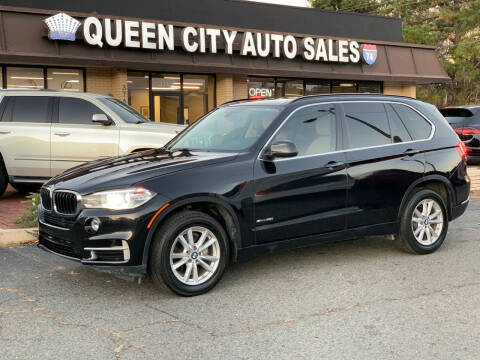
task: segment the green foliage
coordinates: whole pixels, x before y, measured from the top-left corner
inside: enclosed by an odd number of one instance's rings
[[[27,196],[27,200],[22,201],[23,206],[24,208],[24,212],[21,216],[14,220],[14,224],[20,224],[24,226],[29,227],[37,226],[38,222],[38,207],[40,203],[40,195],[37,193],[32,193]]]
[[[445,70],[452,80],[450,83],[417,86],[417,96],[423,100],[441,106],[472,104],[480,103],[480,26],[480,0],[360,0],[356,1],[344,0],[312,0],[311,2],[314,7],[332,10],[358,12],[389,16],[401,17],[403,25],[403,42],[431,45],[435,46],[439,57]]]

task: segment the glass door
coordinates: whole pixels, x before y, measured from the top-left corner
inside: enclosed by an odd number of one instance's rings
[[[152,107],[151,116],[151,120],[155,122],[161,122],[179,124],[184,124],[183,115],[181,111],[181,93],[153,92],[151,96],[152,96],[151,107]]]

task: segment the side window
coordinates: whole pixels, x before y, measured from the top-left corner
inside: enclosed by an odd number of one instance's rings
[[[390,124],[391,131],[394,144],[395,143],[399,143],[413,140],[409,133],[402,121],[396,112],[392,108],[391,104],[385,104]]]
[[[383,103],[364,102],[343,103],[346,122],[347,132],[349,136],[350,144],[350,148],[358,148],[389,144],[391,143],[391,137],[389,124],[385,108]]]
[[[11,122],[13,104],[14,100],[12,97],[9,97],[5,96],[2,101],[1,107],[0,108],[2,112],[0,121],[3,122]]]
[[[276,135],[273,141],[287,140],[293,142],[297,148],[299,156],[320,154],[330,152],[336,150],[336,121],[335,108],[333,104],[323,104],[306,107],[295,112],[291,116]]]
[[[10,110],[7,108],[11,105],[12,109],[11,122],[37,123],[49,123],[51,122],[49,109],[50,97],[40,96],[15,96],[10,100],[6,110]]]
[[[59,97],[58,115],[58,119],[59,123],[66,124],[72,124],[95,125],[92,121],[93,114],[104,114],[104,112],[94,105],[86,100],[74,98],[64,97]]]
[[[420,115],[415,111],[409,107],[404,105],[398,104],[392,104],[395,111],[399,116],[402,120],[414,140],[418,140],[427,139],[430,135],[432,128],[430,124]]]

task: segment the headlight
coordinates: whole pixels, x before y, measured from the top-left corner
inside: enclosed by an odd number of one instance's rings
[[[87,208],[96,208],[116,210],[132,209],[141,206],[153,198],[156,194],[148,190],[141,187],[132,188],[119,190],[113,190],[95,193],[82,197],[83,205]]]

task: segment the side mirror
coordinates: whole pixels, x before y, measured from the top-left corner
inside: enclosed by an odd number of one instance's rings
[[[286,140],[276,141],[270,145],[270,148],[265,155],[266,159],[272,160],[275,158],[287,158],[294,157],[298,155],[298,151],[294,143]]]
[[[92,122],[95,123],[100,124],[104,126],[109,126],[113,124],[113,121],[110,119],[104,114],[94,114],[92,117]]]

